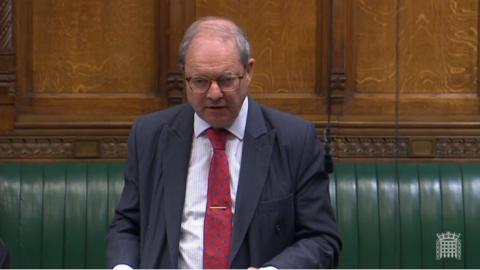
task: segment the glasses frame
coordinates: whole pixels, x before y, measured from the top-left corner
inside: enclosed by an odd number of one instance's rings
[[[208,92],[208,91],[211,87],[213,81],[215,81],[222,92],[234,92],[235,90],[233,87],[232,90],[224,90],[221,85],[218,81],[222,76],[226,76],[226,74],[223,74],[215,78],[213,78],[205,76],[189,76],[185,77],[185,81],[186,80],[189,87],[194,93],[197,93],[202,94]],[[203,91],[194,90],[191,85],[190,82],[193,77],[199,77],[207,79],[209,83],[207,88]],[[234,77],[239,80],[240,83],[246,75],[246,71],[241,75],[234,74],[230,74],[227,76]]]

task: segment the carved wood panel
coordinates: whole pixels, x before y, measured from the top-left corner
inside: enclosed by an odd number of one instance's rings
[[[196,17],[209,16],[219,16],[231,18],[236,21],[243,27],[250,39],[253,53],[256,63],[251,88],[252,95],[262,102],[280,109],[300,115],[311,120],[318,120],[325,117],[324,95],[326,83],[322,80],[328,79],[325,75],[327,71],[326,66],[322,66],[326,58],[326,51],[322,51],[322,45],[329,45],[324,38],[328,37],[328,33],[324,33],[324,24],[329,22],[323,20],[324,12],[330,12],[326,7],[327,1],[304,0],[298,1],[280,0],[252,1],[197,0],[196,5]]]
[[[0,23],[1,21],[0,30],[0,50],[3,52],[10,52],[14,50],[13,31],[13,0],[5,0],[0,3]]]
[[[15,115],[15,92],[16,88],[15,59],[14,36],[14,19],[13,12],[14,8],[13,4],[13,0],[5,0],[0,2],[0,132],[4,131],[13,130]]]
[[[122,159],[126,157],[126,140],[131,123],[137,116],[184,102],[184,82],[177,58],[178,45],[184,31],[195,18],[206,15],[228,16],[243,25],[250,37],[257,62],[251,93],[260,102],[314,121],[320,136],[326,123],[325,97],[330,93],[332,104],[332,145],[335,158],[340,159],[479,159],[480,113],[478,51],[479,2],[474,0],[387,0],[303,0],[299,1],[167,0],[163,1],[147,0],[63,1],[49,0],[0,1],[0,159]]]
[[[17,115],[16,128],[28,128],[68,126],[81,128],[89,125],[93,128],[104,127],[104,128],[119,127],[141,115],[165,107],[166,99],[159,81],[160,61],[166,58],[159,45],[165,32],[160,31],[160,2],[151,0],[129,1],[95,1],[85,0],[65,2],[49,0],[17,1],[17,43],[18,53],[17,58],[18,68]]]
[[[334,137],[332,141],[332,154],[335,159],[374,159],[379,160],[420,158],[424,161],[433,160],[478,160],[480,153],[480,140],[479,136],[461,137],[446,137],[442,136],[418,139],[414,137],[372,136],[349,136],[343,135]],[[81,138],[73,136],[20,136],[10,137],[0,137],[0,160],[59,159],[65,160],[78,158],[99,159],[118,159],[123,160],[127,158],[127,136],[104,137],[86,136]]]
[[[212,15],[222,16],[232,18],[242,25],[252,43],[253,56],[257,61],[254,76],[251,85],[251,91],[255,93],[311,93],[315,91],[316,74],[316,49],[317,17],[322,15],[317,13],[317,1],[312,0],[292,1],[285,0],[277,1],[240,1],[208,0],[206,1],[197,1],[197,17]]]
[[[478,40],[478,12],[479,6],[477,0],[415,1],[409,0],[400,2],[399,18],[400,30],[398,34],[399,50],[399,61],[400,89],[402,93],[409,94],[427,93],[432,94],[473,94],[477,93]]]
[[[32,81],[33,85],[32,94],[36,96],[43,94],[67,95],[76,94],[122,94],[126,93],[143,94],[154,94],[157,88],[158,58],[158,45],[156,41],[158,5],[156,0],[120,1],[76,1],[36,0],[32,2],[33,21],[32,40],[33,46],[31,66],[34,71]]]
[[[355,43],[355,57],[352,61],[356,79],[355,84],[355,91],[361,93],[395,93],[396,55],[395,47],[396,37],[397,1],[371,0],[373,1],[352,1],[353,7],[354,18],[351,18],[353,26],[353,39]]]
[[[370,1],[348,1],[345,8],[353,13],[347,18],[350,31],[347,38],[351,39],[351,44],[345,51],[351,55],[348,59],[347,85],[345,106],[343,107],[341,121],[395,121],[395,111],[400,113],[399,120],[403,123],[429,121],[455,125],[457,121],[478,123],[480,114],[480,102],[478,84],[478,24],[479,2],[474,0],[417,1],[409,0],[383,1],[374,0]]]

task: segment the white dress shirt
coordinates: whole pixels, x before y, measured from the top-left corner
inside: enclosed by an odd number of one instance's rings
[[[208,177],[210,162],[213,153],[213,149],[209,140],[205,132],[211,126],[195,113],[194,118],[194,131],[186,187],[185,200],[182,218],[179,246],[179,255],[178,268],[190,268],[201,269],[203,266],[203,241],[204,217],[207,203]],[[230,127],[226,128],[230,133],[227,138],[226,147],[226,151],[231,178],[230,186],[230,190],[232,202],[232,210],[234,214],[236,193],[238,184],[243,145],[243,140],[247,117],[248,107],[248,98],[245,98],[239,114]]]

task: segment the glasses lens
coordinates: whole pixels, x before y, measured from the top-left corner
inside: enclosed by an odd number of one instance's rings
[[[192,77],[190,81],[191,86],[195,91],[202,92],[206,91],[208,88],[210,83],[209,79],[202,77]]]
[[[218,79],[218,83],[219,83],[223,91],[232,91],[235,89],[236,81],[238,78],[235,76],[223,76]]]
[[[222,90],[226,92],[235,90],[238,81],[243,78],[243,74],[241,77],[233,75],[224,75],[218,78],[219,79],[214,80]],[[193,91],[198,92],[206,92],[212,84],[212,79],[205,77],[198,76],[187,79],[189,84]]]

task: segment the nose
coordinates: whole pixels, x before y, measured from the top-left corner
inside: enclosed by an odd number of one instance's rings
[[[223,92],[220,87],[216,81],[212,81],[212,82],[209,89],[207,91],[207,98],[211,99],[212,100],[217,100],[223,97]]]

